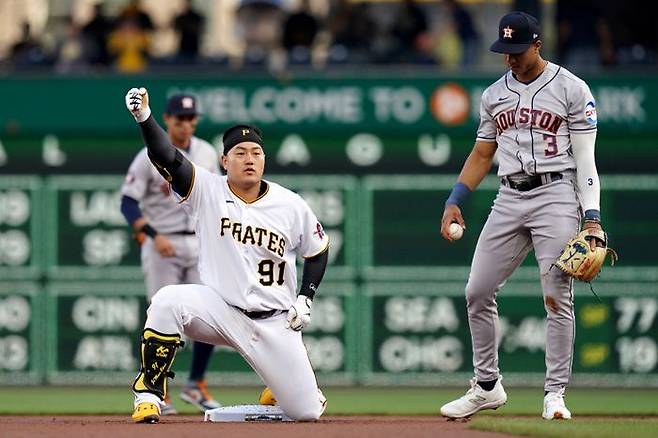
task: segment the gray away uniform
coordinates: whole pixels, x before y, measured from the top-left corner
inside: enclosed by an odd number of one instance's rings
[[[499,377],[497,346],[500,340],[496,294],[533,247],[538,264],[547,315],[545,391],[554,392],[566,387],[571,375],[575,326],[572,280],[558,269],[550,269],[568,240],[577,233],[581,216],[575,180],[576,164],[571,151],[571,136],[596,130],[595,102],[586,83],[562,67],[548,63],[543,73],[531,83],[525,84],[516,80],[510,71],[485,90],[482,97],[477,141],[497,142],[498,173],[502,182],[490,214],[478,240],[466,289],[467,307],[473,346],[473,362],[478,381],[489,381]],[[527,184],[528,176],[535,176],[537,187],[530,190],[517,184]]]
[[[198,268],[198,240],[194,233],[194,225],[174,196],[169,184],[158,172],[148,158],[145,147],[136,156],[131,164],[121,190],[122,194],[139,201],[141,210],[150,225],[170,240],[175,249],[176,254],[172,257],[162,257],[155,248],[153,239],[147,238],[141,249],[142,270],[144,274],[149,301],[158,290],[167,285],[185,283],[200,283]],[[219,173],[217,152],[209,143],[196,137],[192,137],[190,146],[187,151],[180,149],[183,154],[194,163],[214,173]]]

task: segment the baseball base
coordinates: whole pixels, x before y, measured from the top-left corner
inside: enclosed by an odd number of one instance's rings
[[[236,406],[227,406],[205,411],[204,421],[217,422],[274,422],[295,421],[286,415],[279,406],[249,405],[238,405]]]

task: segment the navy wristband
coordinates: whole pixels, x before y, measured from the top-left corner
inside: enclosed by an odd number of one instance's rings
[[[467,199],[471,192],[471,191],[465,183],[457,182],[453,188],[448,198],[445,203],[445,205],[453,204],[459,206]]]
[[[600,222],[601,218],[599,210],[594,209],[590,209],[585,211],[584,215],[584,219],[587,221]]]
[[[150,237],[153,238],[158,234],[156,230],[147,223],[141,229],[142,233],[143,232]]]

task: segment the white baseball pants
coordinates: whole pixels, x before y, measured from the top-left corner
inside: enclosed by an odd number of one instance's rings
[[[326,400],[320,391],[300,332],[284,328],[286,312],[264,319],[251,319],[235,308],[226,303],[216,291],[204,285],[186,284],[167,286],[159,290],[153,298],[149,308],[145,327],[162,333],[184,335],[195,340],[216,345],[227,345],[239,352],[272,391],[284,413],[296,420],[317,420],[324,411]],[[145,393],[135,393],[135,405],[145,401],[160,403],[156,395]]]

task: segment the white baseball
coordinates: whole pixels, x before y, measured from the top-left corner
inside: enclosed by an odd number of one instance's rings
[[[461,238],[463,234],[463,229],[461,225],[453,222],[449,226],[448,233],[450,238],[454,240],[457,240]]]

